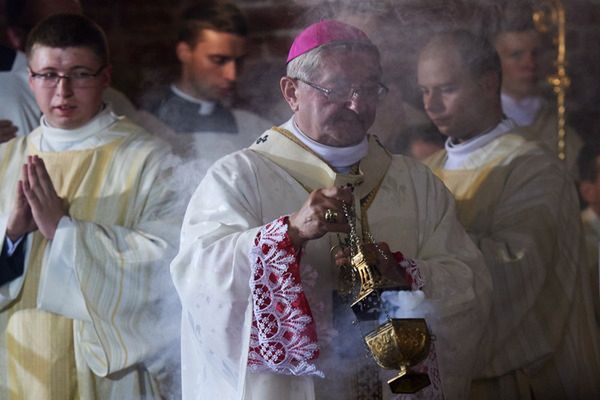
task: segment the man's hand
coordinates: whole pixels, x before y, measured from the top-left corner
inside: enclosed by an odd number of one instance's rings
[[[42,234],[46,239],[51,240],[54,238],[55,232],[60,219],[67,214],[64,210],[63,200],[57,194],[42,159],[37,156],[29,156],[26,166],[26,179],[23,185],[24,193],[30,206],[34,221]]]
[[[9,120],[0,119],[0,143],[6,142],[16,137],[16,133],[19,129]]]
[[[348,233],[350,229],[343,212],[343,203],[351,204],[353,199],[351,189],[347,188],[339,188],[333,187],[331,188],[321,189],[311,192],[307,200],[299,210],[290,216],[288,232],[292,241],[297,249],[301,248],[306,241],[319,238],[329,232],[343,232]],[[335,216],[335,222],[330,218],[326,221],[326,214],[329,210],[330,215]]]
[[[21,179],[18,183],[16,201],[9,217],[6,232],[7,237],[14,242],[20,237],[38,229],[32,215],[31,209],[24,193],[24,180],[26,179],[27,171],[26,164],[22,168]]]

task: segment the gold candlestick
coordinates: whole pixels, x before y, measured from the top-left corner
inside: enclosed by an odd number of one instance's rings
[[[571,82],[566,70],[566,17],[564,7],[560,0],[540,0],[532,16],[534,24],[537,30],[542,33],[554,33],[553,41],[556,46],[556,59],[555,61],[556,71],[547,77],[547,81],[552,87],[557,99],[557,135],[558,157],[562,160],[566,160],[566,116],[565,99],[566,91],[569,87]]]

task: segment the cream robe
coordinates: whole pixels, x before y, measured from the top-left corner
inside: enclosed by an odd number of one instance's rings
[[[414,258],[425,281],[426,300],[419,311],[425,316],[436,339],[438,358],[446,399],[460,399],[466,396],[473,365],[474,353],[481,333],[480,322],[486,320],[490,282],[479,253],[456,219],[453,198],[438,180],[423,166],[403,156],[391,157],[372,137],[369,144],[369,155],[361,161],[359,175],[336,174],[328,165],[310,152],[271,129],[261,136],[256,145],[221,159],[209,171],[192,198],[185,216],[179,253],[171,265],[172,275],[184,307],[182,319],[182,351],[183,399],[192,399],[350,399],[354,398],[352,373],[356,360],[365,363],[366,352],[360,341],[363,333],[357,326],[342,332],[335,331],[332,322],[332,292],[337,284],[329,250],[336,237],[331,234],[307,244],[301,259],[301,272],[304,288],[316,322],[320,349],[316,367],[325,372],[325,378],[281,375],[273,373],[252,373],[247,369],[249,337],[252,318],[252,296],[249,289],[250,271],[250,251],[257,232],[263,225],[299,209],[307,198],[309,189],[362,181],[354,193],[363,192],[363,185],[380,185],[367,212],[369,227],[376,240],[387,242],[393,251],[401,251],[408,257]],[[349,337],[357,338],[358,346],[348,349],[354,357],[344,358],[335,353],[334,346]],[[335,317],[354,319],[348,306]],[[387,398],[392,396],[384,383]]]
[[[99,133],[116,139],[91,149],[57,152],[41,152],[36,148],[41,132],[40,127],[30,135],[16,139],[0,147],[0,240],[4,241],[7,218],[11,211],[21,167],[29,154],[37,154],[43,159],[58,193],[65,200],[72,223],[66,228],[62,220],[54,240],[48,242],[38,231],[26,237],[25,275],[0,287],[0,328],[0,399],[152,399],[169,396],[168,390],[177,391],[177,330],[173,320],[178,320],[179,308],[172,300],[177,298],[168,278],[168,263],[177,244],[178,214],[171,206],[160,162],[166,156],[165,147],[123,118]]]
[[[479,380],[474,381],[471,397],[475,399],[527,399],[531,389],[536,399],[585,399],[600,398],[599,341],[593,318],[589,286],[585,273],[582,236],[578,215],[578,201],[573,183],[563,166],[535,144],[526,142],[522,137],[508,133],[470,153],[463,169],[445,170],[446,151],[439,151],[426,162],[455,195],[460,219],[483,253],[494,283],[494,291],[492,311],[480,352]]]

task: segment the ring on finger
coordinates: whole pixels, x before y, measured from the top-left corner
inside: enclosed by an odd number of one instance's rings
[[[327,223],[336,223],[337,221],[338,216],[338,212],[335,211],[331,209],[328,209],[325,211],[324,218]]]

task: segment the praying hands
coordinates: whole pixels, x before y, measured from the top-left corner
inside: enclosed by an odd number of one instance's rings
[[[21,178],[18,183],[16,201],[8,221],[6,233],[9,239],[15,241],[20,237],[38,229],[43,236],[49,240],[53,239],[60,219],[67,214],[64,209],[63,201],[57,194],[42,159],[35,155],[28,157],[28,162],[22,166]]]

